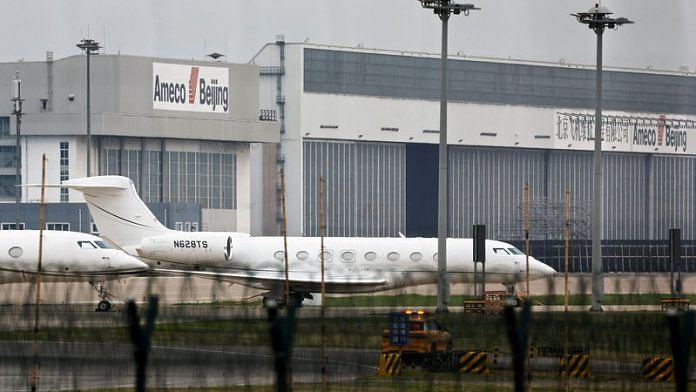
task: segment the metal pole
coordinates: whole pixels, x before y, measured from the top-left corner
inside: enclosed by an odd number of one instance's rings
[[[319,177],[319,192],[320,242],[321,281],[321,335],[322,383],[322,391],[327,391],[328,389],[327,371],[326,344],[325,340],[326,336],[325,311],[326,304],[325,297],[325,250],[324,245],[325,227],[326,229],[324,214],[324,181],[323,177]]]
[[[289,283],[288,257],[287,236],[287,224],[286,217],[285,194],[284,169],[281,169],[280,174],[281,199],[282,215],[282,231],[284,247],[284,264],[285,274],[284,297],[284,303],[287,307],[289,304],[289,290],[290,292]]]
[[[601,107],[602,103],[601,99],[602,89],[602,39],[604,27],[595,27],[597,38],[596,90],[595,126],[594,143],[593,166],[594,175],[593,180],[593,219],[592,250],[592,300],[591,311],[602,311],[601,305],[603,301],[604,287],[602,268],[602,251],[601,247],[602,229],[602,153],[601,149],[602,135],[602,114]]]
[[[568,280],[569,248],[570,226],[569,201],[569,190],[570,189],[566,188],[564,198],[564,303],[565,307],[563,311],[568,312],[568,295],[569,297]]]
[[[445,313],[449,312],[448,308],[449,298],[449,284],[447,274],[447,251],[446,247],[447,233],[447,162],[447,72],[448,22],[450,11],[446,9],[442,9],[439,15],[442,22],[441,74],[440,87],[441,92],[440,109],[439,156],[438,212],[438,292],[436,313]]]
[[[87,177],[91,177],[91,110],[90,103],[91,105],[90,88],[90,55],[91,51],[89,48],[86,50],[87,60],[86,77],[87,81],[86,88],[86,111],[87,109],[86,117],[87,147]]]
[[[530,292],[529,261],[530,246],[529,241],[530,222],[529,211],[529,187],[528,183],[525,183],[524,192],[524,225],[525,245],[526,279],[526,291],[525,295],[529,298]]]
[[[12,98],[11,100],[13,104],[12,114],[16,115],[16,143],[15,154],[16,176],[15,192],[16,200],[16,218],[15,229],[20,230],[21,214],[20,212],[22,191],[21,182],[21,128],[22,106],[23,100],[21,96],[21,79],[19,79],[19,70],[17,70],[16,76],[12,83]]]
[[[21,118],[22,114],[21,109],[21,98],[20,96],[19,109],[16,113],[16,149],[15,153],[16,165],[16,186],[15,190],[16,194],[16,224],[15,229],[18,230],[20,229],[20,223],[21,219],[20,215],[21,191],[22,190],[21,183]]]
[[[38,341],[40,313],[41,276],[43,249],[43,231],[45,224],[45,186],[46,164],[46,155],[43,153],[42,161],[41,193],[39,215],[39,234],[38,257],[36,277],[35,309],[34,320],[34,336],[32,352],[33,361],[31,375],[31,392],[37,391],[37,387],[39,375],[39,362],[38,357],[39,345]]]

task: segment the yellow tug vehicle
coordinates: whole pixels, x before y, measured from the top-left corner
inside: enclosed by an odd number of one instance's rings
[[[433,313],[425,310],[406,310],[402,312],[408,317],[408,338],[405,344],[395,345],[390,335],[390,329],[385,329],[382,336],[381,349],[381,354],[400,353],[402,359],[406,365],[423,365],[427,354],[450,352],[453,346],[452,336],[446,328],[436,320]]]

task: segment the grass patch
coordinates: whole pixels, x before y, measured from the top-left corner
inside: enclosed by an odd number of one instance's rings
[[[391,295],[364,295],[341,297],[327,297],[327,306],[332,307],[391,307],[395,308],[416,307],[433,307],[437,305],[437,296],[411,294]],[[669,294],[650,293],[652,294],[604,294],[604,304],[609,305],[660,305],[660,298],[668,298]],[[542,295],[528,297],[537,305],[564,305],[564,295]],[[589,306],[591,302],[591,294],[574,294],[569,296],[569,305]],[[459,306],[466,300],[478,299],[472,296],[453,295],[450,302],[451,306]],[[685,295],[692,303],[696,303],[696,295]]]

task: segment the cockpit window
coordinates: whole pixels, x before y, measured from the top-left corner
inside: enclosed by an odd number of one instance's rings
[[[107,242],[103,241],[94,241],[96,245],[100,248],[105,249],[112,249],[112,248]]]
[[[77,241],[78,246],[82,249],[95,249],[97,248],[92,242],[88,241]]]
[[[504,248],[493,248],[495,254],[500,255],[509,255],[508,251]]]
[[[523,255],[525,254],[518,249],[513,247],[512,248],[508,248],[508,250],[511,254],[516,255]]]

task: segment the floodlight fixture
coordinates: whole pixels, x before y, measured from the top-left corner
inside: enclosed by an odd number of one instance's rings
[[[419,0],[423,8],[433,9],[434,13],[441,16],[448,16],[451,14],[457,15],[461,13],[468,16],[471,9],[472,10],[481,10],[472,4],[466,3],[462,4],[460,3],[456,3],[450,0]]]
[[[624,17],[615,18],[611,17],[613,13],[607,8],[596,2],[595,5],[585,12],[580,12],[569,15],[576,17],[578,22],[588,25],[589,28],[596,31],[599,29],[603,30],[606,28],[615,29],[624,24],[632,24],[634,22]]]

